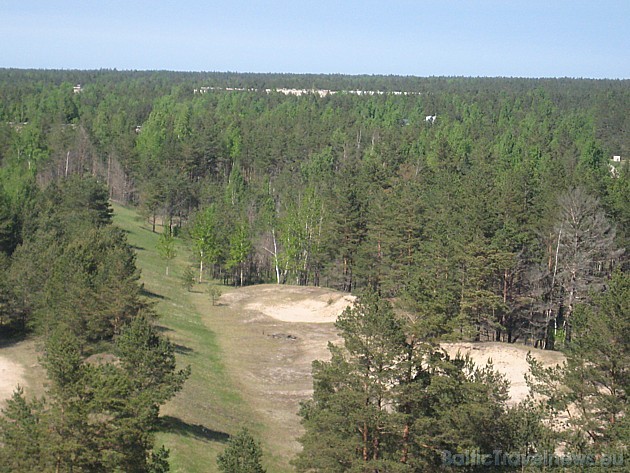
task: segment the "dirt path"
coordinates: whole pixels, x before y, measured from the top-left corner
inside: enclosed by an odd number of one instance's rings
[[[24,377],[24,369],[22,365],[12,361],[0,355],[0,407],[4,406],[6,399],[11,397],[15,389],[19,385],[24,386],[25,382]]]
[[[270,451],[282,452],[282,462],[287,464],[301,448],[297,440],[303,431],[298,414],[300,402],[309,399],[312,394],[311,368],[314,360],[329,358],[328,341],[339,341],[333,322],[349,302],[348,295],[322,288],[261,285],[226,291],[215,308],[210,305],[205,294],[196,294],[195,300],[207,326],[216,333],[225,358],[225,362],[242,394],[259,419],[243,419],[242,423],[259,422],[265,426],[266,434],[264,440]]]

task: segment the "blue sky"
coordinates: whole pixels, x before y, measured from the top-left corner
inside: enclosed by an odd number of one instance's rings
[[[114,68],[143,70],[154,69],[209,71],[375,74],[478,76],[630,78],[630,0],[394,0],[244,1],[74,0],[0,0],[0,67],[84,69]]]

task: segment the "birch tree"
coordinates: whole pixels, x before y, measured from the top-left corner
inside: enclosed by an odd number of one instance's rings
[[[199,281],[201,284],[203,277],[204,263],[212,264],[216,262],[220,254],[220,244],[219,242],[217,213],[215,207],[211,205],[200,211],[194,217],[190,232],[193,248],[199,261]]]
[[[169,226],[165,226],[164,231],[158,238],[157,248],[160,255],[166,262],[166,268],[165,273],[167,277],[169,274],[169,265],[171,260],[176,257],[175,243],[175,239]]]
[[[281,261],[284,268],[285,278],[290,273],[295,276],[297,285],[307,285],[310,281],[315,270],[315,280],[317,279],[318,267],[319,262],[318,258],[322,250],[322,232],[324,217],[323,200],[318,196],[315,187],[308,187],[296,201],[289,202],[285,208],[285,212],[280,221],[282,249]]]
[[[226,265],[227,269],[234,269],[236,272],[239,283],[241,287],[244,285],[244,274],[246,265],[252,250],[252,246],[249,234],[249,230],[245,222],[243,222],[236,227],[229,240],[229,255]]]

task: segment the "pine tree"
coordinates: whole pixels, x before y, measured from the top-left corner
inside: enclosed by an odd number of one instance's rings
[[[217,456],[217,462],[219,469],[222,473],[264,473],[265,471],[261,464],[262,450],[259,443],[251,435],[247,429],[243,429],[230,438],[228,445],[224,451]]]
[[[599,454],[623,451],[630,434],[630,425],[627,419],[628,401],[627,395],[630,390],[630,317],[630,277],[618,271],[612,277],[605,292],[594,297],[592,305],[581,304],[576,307],[572,318],[573,335],[566,349],[567,360],[563,367],[543,369],[538,363],[530,361],[532,374],[530,381],[534,393],[539,394],[549,418],[554,419],[563,414],[568,414],[568,427],[557,436],[577,452]]]
[[[421,329],[422,320],[416,319],[405,325],[395,315],[390,304],[372,291],[360,297],[353,308],[348,308],[338,319],[337,326],[344,341],[343,347],[330,346],[332,358],[329,362],[316,361],[313,365],[314,392],[313,399],[303,404],[300,412],[306,432],[301,439],[304,448],[294,463],[300,472],[390,471],[396,472],[437,470],[442,464],[442,451],[458,452],[462,449],[491,452],[497,449],[509,449],[516,439],[515,426],[506,405],[508,383],[491,366],[475,367],[470,359],[457,356],[453,359],[433,344],[418,337],[434,332],[430,320],[426,329]]]
[[[148,398],[155,408],[175,395],[182,387],[190,372],[190,368],[177,369],[174,346],[166,339],[160,335],[148,319],[146,314],[141,314],[130,322],[116,340],[117,352],[120,358],[122,368],[134,384],[136,390],[144,396]]]
[[[48,462],[44,455],[44,446],[48,440],[44,426],[41,420],[43,404],[37,400],[29,401],[25,398],[23,389],[19,386],[7,402],[6,407],[2,409],[0,417],[0,472],[16,472],[33,473],[43,471]]]

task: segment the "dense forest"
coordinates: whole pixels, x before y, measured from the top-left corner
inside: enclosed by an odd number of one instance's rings
[[[194,256],[195,276],[237,286],[260,283],[315,285],[361,294],[360,303],[337,321],[345,346],[332,349],[332,362],[314,365],[315,394],[301,411],[307,430],[296,466],[301,471],[437,471],[440,451],[461,447],[491,451],[499,447],[540,451],[552,436],[541,419],[577,400],[591,399],[603,379],[612,380],[606,395],[598,396],[597,416],[575,426],[572,446],[612,448],[627,441],[628,343],[628,243],[630,239],[630,81],[607,80],[466,78],[210,73],[3,70],[0,80],[0,329],[44,334],[47,341],[45,363],[52,382],[46,405],[16,395],[4,415],[16,422],[0,424],[2,448],[20,448],[10,426],[23,421],[41,441],[20,458],[42,460],[25,471],[139,471],[165,471],[166,452],[154,450],[149,433],[160,405],[179,391],[188,372],[176,370],[172,346],[151,328],[152,311],[142,297],[133,252],[122,232],[111,225],[110,200],[137,207],[155,231],[164,228],[160,250],[168,267],[172,238],[185,238]],[[434,343],[447,339],[528,343],[538,348],[566,350],[572,367],[563,374],[539,371],[532,388],[544,394],[561,381],[574,390],[548,411],[532,404],[508,414],[504,386],[490,368],[472,367],[466,360],[445,358]],[[86,365],[86,356],[112,348],[120,364]],[[76,442],[83,434],[94,439],[94,445]],[[72,413],[71,433],[62,428]],[[139,373],[140,363],[155,373]],[[595,376],[588,363],[602,368]]]
[[[630,92],[626,81],[417,78],[125,72],[55,72],[3,70],[1,75],[0,148],[4,212],[14,212],[15,225],[4,224],[0,241],[8,255],[25,237],[20,221],[29,175],[42,186],[64,176],[90,174],[106,184],[112,199],[140,206],[151,221],[167,221],[173,233],[184,227],[197,254],[200,272],[241,285],[264,281],[322,285],[348,291],[371,287],[416,311],[421,306],[441,316],[451,332],[478,339],[529,340],[552,346],[558,336],[565,338],[574,305],[621,265],[630,234],[628,160],[611,163],[612,156],[629,156],[627,110]],[[298,86],[339,91],[333,95],[286,95],[268,88]],[[356,95],[347,91],[399,91],[407,94]]]

